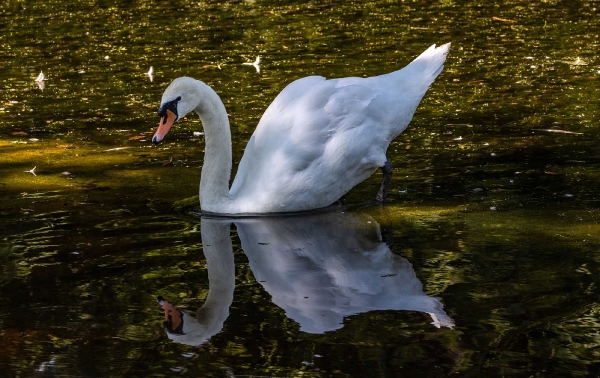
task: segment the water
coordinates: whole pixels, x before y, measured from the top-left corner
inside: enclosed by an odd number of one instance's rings
[[[600,85],[598,2],[504,2],[500,4],[461,1],[349,2],[130,2],[8,1],[0,5],[0,188],[0,237],[0,376],[268,376],[349,377],[436,376],[597,376],[600,372],[599,300],[598,296],[600,151],[598,126]],[[235,166],[263,110],[290,80],[313,74],[335,77],[381,74],[402,67],[431,44],[453,43],[446,67],[427,94],[407,131],[392,144],[389,153],[395,168],[389,202],[384,208],[371,205],[381,177],[377,174],[344,197],[336,210],[300,217],[236,220],[199,218],[197,196],[203,146],[202,125],[195,115],[179,122],[160,147],[150,145],[162,91],[171,80],[184,74],[204,80],[220,94],[231,116]],[[158,295],[183,309],[189,326],[200,313],[199,333],[188,332],[190,341],[166,333]],[[246,64],[261,56],[261,72]],[[42,89],[34,80],[42,71],[46,78]]]

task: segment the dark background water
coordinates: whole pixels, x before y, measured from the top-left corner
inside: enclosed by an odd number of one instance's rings
[[[597,1],[478,2],[474,1],[277,2],[5,1],[0,6],[0,224],[0,376],[159,376],[185,374],[192,376],[596,376],[600,373],[599,294],[598,288],[600,155],[598,118],[600,113],[599,13]],[[266,106],[292,80],[312,74],[334,77],[375,75],[401,68],[431,44],[453,43],[445,68],[427,94],[407,131],[392,144],[389,154],[395,166],[389,203],[381,209],[370,205],[381,176],[376,175],[342,198],[349,210],[334,222],[325,216],[301,226],[286,218],[257,230],[243,224],[231,227],[231,239],[216,238],[234,258],[235,289],[221,330],[197,348],[172,341],[164,334],[162,311],[155,298],[160,295],[193,311],[206,305],[209,289],[220,299],[217,272],[224,263],[208,263],[206,222],[198,217],[197,191],[203,146],[201,122],[193,115],[180,122],[159,148],[150,144],[162,91],[171,80],[184,74],[203,80],[220,94],[231,116],[235,163]],[[273,246],[286,224],[289,244],[298,250],[326,245],[363,251],[362,258],[386,257],[405,270],[383,272],[366,263],[352,268],[353,254],[326,249],[286,264],[288,277],[331,278],[321,286],[340,301],[349,301],[383,276],[408,277],[379,289],[421,288],[424,296],[437,297],[456,326],[436,328],[427,312],[375,307],[345,314],[342,327],[312,334],[282,301],[253,259],[250,245]],[[43,90],[33,81],[42,70],[46,77]],[[247,64],[261,55],[261,73]],[[245,244],[257,232],[269,240]],[[145,74],[153,66],[154,81]],[[343,225],[326,232],[331,223]]]

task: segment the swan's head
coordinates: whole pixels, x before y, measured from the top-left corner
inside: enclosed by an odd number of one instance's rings
[[[152,140],[153,143],[159,143],[166,135],[175,122],[182,117],[196,108],[201,103],[201,90],[199,90],[203,83],[190,77],[181,77],[174,80],[167,88],[163,94],[160,106],[157,114],[161,117],[158,128]]]

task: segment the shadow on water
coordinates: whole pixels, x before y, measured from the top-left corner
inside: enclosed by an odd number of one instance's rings
[[[437,116],[438,124],[434,127],[421,125],[422,119],[416,120],[413,132],[404,134],[389,147],[398,153],[403,150],[407,151],[395,164],[396,173],[393,179],[393,187],[402,189],[392,193],[391,199],[433,204],[450,201],[454,204],[474,205],[480,203],[496,207],[500,204],[504,209],[549,207],[566,202],[572,204],[572,208],[597,208],[600,199],[595,189],[600,183],[600,163],[594,131],[585,130],[579,121],[573,122],[569,128],[580,132],[562,130],[545,125],[533,125],[527,120],[536,115],[537,109],[520,107],[515,110],[515,114],[499,114],[496,109],[492,111],[475,110],[456,116]],[[414,168],[419,167],[419,174],[415,175]],[[424,192],[429,198],[421,198]]]

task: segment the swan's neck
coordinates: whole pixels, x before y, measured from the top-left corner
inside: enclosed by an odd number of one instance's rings
[[[231,202],[229,195],[229,184],[232,166],[232,151],[230,126],[226,109],[217,93],[204,83],[200,83],[199,89],[202,93],[202,100],[195,110],[201,118],[205,134],[205,153],[199,192],[201,210],[218,213],[225,213],[230,212]]]

